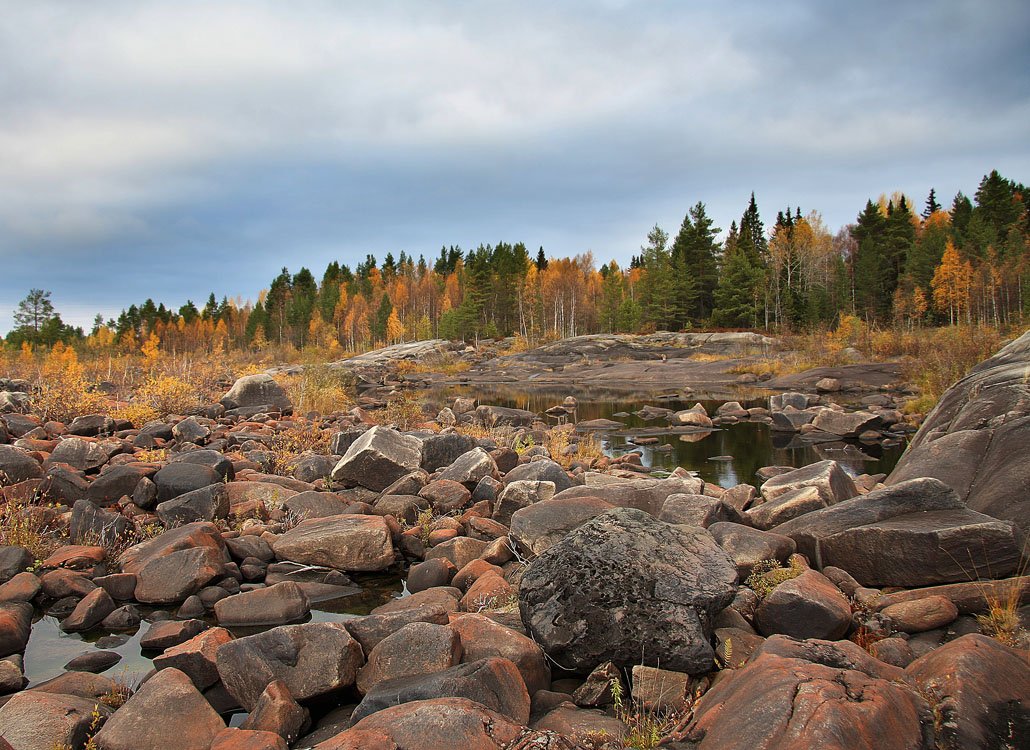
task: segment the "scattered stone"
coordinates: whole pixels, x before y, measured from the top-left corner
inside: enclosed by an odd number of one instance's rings
[[[422,443],[416,438],[386,427],[374,426],[355,440],[333,470],[332,479],[336,482],[348,482],[376,491],[382,491],[395,481],[420,467]]]
[[[237,594],[220,600],[214,604],[215,616],[221,626],[243,626],[278,625],[302,620],[310,612],[310,603],[302,588],[295,582],[282,582],[263,588]]]
[[[839,590],[827,578],[815,571],[809,570],[796,577],[779,584],[762,601],[755,614],[755,626],[763,635],[768,636],[779,633],[802,639],[809,638],[835,640],[845,635],[851,624],[851,607]]]
[[[278,537],[271,546],[278,558],[308,565],[320,565],[346,571],[381,571],[394,563],[394,553],[390,530],[386,522],[379,516],[340,515],[323,518],[309,518]]]

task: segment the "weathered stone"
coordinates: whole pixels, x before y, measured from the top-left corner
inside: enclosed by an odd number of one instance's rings
[[[705,483],[699,478],[675,476],[660,480],[648,478],[638,479],[623,479],[601,474],[587,473],[585,485],[562,490],[560,485],[554,499],[562,499],[574,497],[597,497],[617,507],[630,507],[639,509],[657,517],[669,496],[676,494],[702,494]]]
[[[30,551],[23,546],[13,545],[0,545],[0,583],[5,583],[34,564],[34,558]]]
[[[348,620],[344,622],[345,627],[360,644],[365,654],[369,654],[380,642],[406,625],[416,622],[423,622],[446,626],[448,622],[448,609],[444,607],[428,605],[427,606],[411,608],[386,613],[369,615]]]
[[[792,520],[827,507],[827,502],[816,486],[802,486],[779,495],[773,499],[757,505],[753,505],[746,513],[751,523],[760,530],[767,530],[775,528]]]
[[[737,750],[741,748],[862,748],[870,750],[931,750],[934,746],[930,709],[915,691],[905,686],[856,671],[767,654],[759,657],[741,669],[732,671],[714,685],[696,704],[686,737],[700,750]]]
[[[639,663],[660,663],[663,667],[693,673],[709,671],[714,654],[709,643],[711,619],[734,598],[737,578],[734,565],[706,530],[666,524],[634,509],[614,509],[582,525],[534,560],[523,574],[520,590],[520,611],[528,630],[553,659],[573,669],[589,669],[606,659],[623,666]]]
[[[41,692],[22,692],[11,697],[0,709],[0,736],[6,741],[4,745],[15,750],[53,750],[57,748],[82,748],[87,739],[93,719],[94,706],[102,719],[111,716],[111,708],[82,697]]]
[[[154,667],[159,670],[170,668],[178,669],[190,678],[198,690],[204,690],[220,681],[216,663],[218,650],[224,644],[232,641],[232,636],[225,628],[215,627],[204,631],[184,642],[166,649],[162,654],[154,659]]]
[[[228,516],[230,508],[228,493],[224,484],[218,483],[189,492],[158,504],[156,510],[158,516],[166,526],[170,526],[201,521],[211,521]]]
[[[456,618],[448,626],[460,636],[463,652],[463,661],[468,662],[494,657],[503,657],[513,662],[519,670],[530,694],[549,687],[551,672],[542,648],[531,639],[482,615],[469,613]]]
[[[148,630],[141,639],[140,645],[143,650],[158,650],[163,651],[185,642],[207,629],[208,625],[201,620],[190,619],[178,621],[158,621],[151,624]]]
[[[416,495],[408,495],[388,494],[380,497],[373,505],[373,512],[380,516],[392,516],[400,522],[409,525],[414,525],[420,513],[430,508],[430,501]]]
[[[475,409],[474,418],[477,424],[489,428],[501,426],[524,427],[530,426],[537,418],[536,413],[525,410],[489,405],[480,405]]]
[[[351,686],[363,661],[362,648],[341,623],[309,623],[298,625],[281,626],[265,632],[237,639],[221,646],[218,653],[217,664],[220,677],[227,690],[247,709],[253,708],[267,684],[276,679],[282,680],[296,700],[303,700]]]
[[[153,480],[157,487],[158,493],[158,501],[163,502],[193,491],[215,484],[222,484],[222,479],[216,470],[208,466],[183,462],[167,464],[154,475]]]
[[[439,478],[473,486],[485,477],[497,475],[497,467],[489,453],[482,448],[477,447],[461,456],[440,472]]]
[[[43,471],[40,463],[27,452],[19,448],[7,445],[0,445],[0,474],[3,478],[3,485],[11,485],[31,479],[42,477]]]
[[[129,529],[129,520],[118,513],[102,509],[89,500],[80,498],[74,505],[69,526],[69,534],[73,540],[83,541],[88,540],[91,544],[100,543],[113,545],[116,541],[125,535]]]
[[[692,525],[707,528],[717,522],[732,522],[738,524],[751,524],[750,519],[728,503],[718,499],[698,494],[679,494],[670,495],[663,505],[658,518],[668,523]]]
[[[166,750],[172,747],[183,750],[208,750],[215,736],[226,727],[224,722],[194,685],[186,674],[174,668],[158,670],[107,722],[95,737],[97,746],[103,750]]]
[[[882,424],[882,420],[879,415],[864,411],[852,412],[843,412],[827,408],[823,408],[817,415],[812,423],[814,427],[825,432],[843,437],[856,437],[868,430],[878,430]]]
[[[262,693],[253,709],[241,725],[243,730],[274,733],[289,743],[293,743],[310,723],[310,717],[308,711],[297,703],[284,682],[276,680],[268,685]]]
[[[858,493],[853,481],[847,473],[834,461],[828,460],[819,462],[772,477],[761,485],[761,494],[766,501],[770,501],[788,492],[804,487],[816,487],[827,506],[855,497]]]
[[[471,500],[471,493],[469,489],[459,482],[448,479],[437,479],[427,484],[418,492],[419,496],[429,501],[435,511],[439,514],[448,514],[459,510],[467,506]]]
[[[220,600],[214,605],[214,611],[219,624],[226,626],[278,625],[297,621],[304,618],[310,612],[310,603],[302,588],[295,582],[283,582],[268,587],[240,593]]]
[[[784,564],[796,550],[796,546],[792,538],[776,533],[755,529],[735,523],[721,522],[710,525],[707,529],[735,563],[740,580],[745,580],[751,573],[756,564],[764,560],[776,560]]]
[[[313,518],[305,520],[276,539],[272,546],[277,558],[310,565],[321,565],[345,571],[381,571],[393,564],[394,554],[390,530],[383,518],[376,516],[339,515],[322,518]]]
[[[379,683],[367,693],[353,713],[355,723],[376,712],[402,703],[439,698],[466,698],[474,700],[519,724],[526,725],[529,719],[530,703],[528,692],[519,672],[512,662],[503,658],[489,658],[414,677],[405,677]]]
[[[367,662],[358,673],[356,683],[361,693],[367,693],[380,683],[397,678],[419,676],[448,669],[461,661],[462,653],[461,641],[457,633],[445,626],[421,622],[416,622],[404,626],[377,644],[367,656]]]
[[[534,555],[540,555],[582,524],[610,510],[615,507],[600,498],[589,496],[561,498],[556,497],[533,504],[517,511],[512,515],[510,537],[524,552]]]
[[[89,630],[97,625],[116,609],[115,603],[104,589],[96,588],[80,601],[73,611],[61,624],[61,629],[66,632],[75,632]]]
[[[851,625],[851,607],[843,595],[827,578],[815,571],[809,570],[796,577],[779,584],[761,601],[754,618],[756,627],[763,635],[783,634],[802,639],[809,638],[834,640],[843,636]]]
[[[515,467],[504,476],[503,483],[507,485],[513,482],[525,480],[534,481],[548,481],[554,483],[556,493],[571,489],[575,485],[566,471],[557,463],[548,459],[537,459]]]
[[[210,746],[210,750],[288,750],[288,745],[282,737],[272,732],[246,729],[231,727],[227,727],[217,735]]]
[[[635,665],[632,669],[632,698],[640,704],[644,709],[658,712],[683,710],[690,698],[690,678],[688,674],[642,665]]]
[[[968,510],[944,510],[908,514],[845,530],[819,541],[821,564],[843,568],[865,586],[894,586],[913,587],[972,580],[984,571],[990,571],[990,576],[1003,577],[1015,571],[1022,555],[1023,539],[1015,524]]]
[[[108,506],[113,504],[123,497],[132,497],[137,504],[146,509],[152,506],[139,493],[139,486],[145,481],[150,483],[141,467],[129,464],[123,465],[108,466],[89,486],[86,498],[96,504],[102,506]]]
[[[381,491],[403,476],[420,467],[422,445],[418,438],[404,435],[397,431],[386,427],[376,426],[367,431],[355,440],[333,470],[332,477],[333,481],[354,483],[375,491]]]
[[[301,519],[310,518],[320,518],[342,514],[346,511],[347,505],[340,497],[332,493],[312,491],[305,491],[288,498],[282,502],[283,509]]]
[[[477,698],[472,700],[465,698],[448,698],[413,701],[385,708],[358,721],[352,728],[316,746],[315,750],[396,750],[409,748],[423,750],[452,750],[457,747],[466,750],[505,750],[523,735],[524,727],[501,714],[485,707]]]
[[[33,606],[25,602],[10,602],[0,604],[0,658],[24,651],[30,635],[33,612]]]
[[[60,441],[51,454],[49,463],[63,463],[85,472],[93,471],[106,464],[109,459],[109,455],[103,444],[99,442],[75,437],[69,437]]]
[[[1030,495],[1025,491],[1030,482],[1030,463],[1025,460],[1025,446],[1030,443],[1030,419],[1025,410],[1026,369],[1030,361],[1030,333],[1025,333],[989,359],[976,366],[968,375],[946,391],[932,412],[927,416],[903,457],[885,482],[890,485],[919,476],[936,477],[955,489],[961,499],[970,509],[1019,524],[1024,532],[1030,532]]]
[[[67,670],[95,673],[99,673],[105,671],[118,663],[122,659],[121,655],[112,651],[91,651],[80,655],[72,659],[63,666]],[[0,662],[1,665],[7,662]]]
[[[429,473],[451,465],[462,455],[472,450],[476,447],[474,439],[467,435],[455,432],[431,435],[423,439],[421,467]]]
[[[443,558],[433,558],[412,566],[409,570],[406,585],[408,592],[417,593],[438,586],[448,586],[455,572],[454,566],[450,561]]]
[[[512,515],[517,511],[535,503],[551,499],[555,493],[555,485],[551,481],[515,480],[505,485],[496,501],[491,518],[500,523],[510,527]]]
[[[256,374],[240,377],[220,401],[228,409],[269,405],[285,412],[292,411],[293,405],[284,389],[267,374]]]
[[[931,596],[922,599],[890,605],[881,610],[881,614],[889,618],[898,631],[905,633],[918,633],[948,625],[956,619],[959,613],[956,605],[944,596]]]
[[[443,558],[449,561],[459,570],[473,560],[478,558],[488,543],[470,537],[458,536],[433,547],[426,555],[426,559]]]
[[[425,609],[436,610],[441,608],[449,612],[457,611],[459,598],[463,595],[461,591],[452,587],[436,587],[408,596],[394,599],[372,610],[371,614],[376,615],[398,613],[408,610],[420,610]]]
[[[934,696],[937,711],[942,719],[939,729],[938,747],[953,750],[961,748],[1013,748],[1022,746],[1027,736],[1030,694],[1030,672],[1027,668],[1026,653],[1009,648],[995,640],[978,634],[968,634],[948,643],[913,661],[905,670],[925,694]]]
[[[38,577],[33,573],[26,571],[15,575],[8,581],[0,586],[0,602],[30,602],[41,591],[41,585]]]
[[[871,492],[866,495],[847,500],[787,521],[775,527],[775,532],[793,538],[798,546],[798,550],[816,565],[823,566],[820,546],[820,540],[851,528],[885,520],[901,515],[930,511],[962,509],[962,504],[952,489],[936,479],[916,479]]]

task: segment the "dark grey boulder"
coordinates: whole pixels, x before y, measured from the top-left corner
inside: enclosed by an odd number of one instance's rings
[[[257,374],[240,377],[220,401],[228,409],[234,409],[270,405],[283,412],[292,411],[292,403],[285,391],[272,377],[266,374]]]
[[[15,484],[27,480],[41,477],[43,473],[41,465],[26,451],[13,446],[0,445],[0,483],[7,485]]]
[[[358,485],[376,491],[382,491],[395,481],[420,468],[422,444],[419,439],[386,427],[376,426],[364,433],[351,445],[332,471],[333,481]]]
[[[979,365],[944,393],[936,407],[928,414],[905,454],[885,482],[890,485],[921,476],[935,477],[950,485],[970,509],[1019,524],[1024,531],[1030,532],[1030,461],[1026,461],[1026,446],[1030,444],[1030,417],[1027,413],[1027,371],[1030,366],[1030,331]]]
[[[736,566],[705,529],[666,524],[637,509],[616,508],[585,523],[544,552],[528,566],[522,578],[519,597],[520,611],[528,632],[560,666],[585,672],[607,660],[623,667],[641,663],[693,674],[710,672],[715,654],[710,643],[713,617],[733,600],[737,587]]]
[[[158,504],[156,510],[158,516],[166,526],[170,526],[202,521],[211,521],[228,516],[230,508],[229,496],[225,484],[217,483],[188,492]]]
[[[86,498],[99,505],[107,506],[115,503],[124,496],[133,497],[139,484],[146,476],[147,471],[141,467],[129,465],[108,466],[90,485],[86,494]],[[149,506],[140,505],[145,508]]]
[[[170,458],[169,463],[183,463],[203,465],[213,469],[226,481],[233,481],[235,477],[232,461],[219,451],[208,448],[208,449],[193,450],[175,454]]]
[[[217,471],[209,466],[184,462],[170,463],[158,471],[154,476],[153,480],[157,487],[159,503],[169,500],[189,492],[222,482],[222,477]]]
[[[452,464],[462,455],[472,450],[476,447],[474,439],[470,436],[455,432],[428,436],[423,440],[422,457],[421,467],[427,471],[432,472]]]
[[[525,480],[538,481],[554,482],[556,494],[571,488],[575,485],[566,471],[558,464],[552,460],[542,459],[518,465],[504,476],[503,481],[505,485],[515,481]]]

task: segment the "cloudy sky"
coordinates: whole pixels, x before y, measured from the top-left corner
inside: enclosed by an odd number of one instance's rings
[[[767,223],[786,205],[820,210],[833,230],[853,219],[867,198],[900,189],[922,202],[931,185],[947,202],[959,188],[969,193],[990,168],[1024,183],[1030,180],[1030,7],[1025,0],[833,3],[806,1],[711,3],[664,0],[393,2],[201,0],[0,0],[0,332],[10,327],[10,312],[30,287],[48,288],[66,321],[88,325],[96,311],[109,315],[148,296],[174,306],[215,293],[254,298],[283,265],[321,272],[333,258],[352,265],[368,252],[436,255],[441,245],[520,240],[558,256],[592,250],[597,258],[627,261],[656,221],[673,234],[688,207],[701,199],[723,229],[741,214],[752,189]]]

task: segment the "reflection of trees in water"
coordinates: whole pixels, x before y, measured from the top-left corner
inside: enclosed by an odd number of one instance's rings
[[[661,442],[657,445],[638,446],[628,442],[627,435],[595,432],[609,456],[638,450],[645,466],[670,470],[680,466],[696,473],[705,481],[727,487],[742,483],[756,483],[755,472],[761,467],[775,465],[798,467],[826,459],[836,460],[851,473],[890,473],[903,451],[903,446],[883,448],[878,444],[867,445],[843,441],[815,444],[801,440],[797,434],[776,432],[761,423],[742,422],[711,431],[655,434]],[[664,419],[644,421],[632,413],[647,405],[676,410],[687,409],[700,402],[712,416],[725,400],[699,398],[666,399],[651,391],[606,393],[592,389],[563,389],[527,390],[513,385],[484,387],[467,386],[430,391],[428,399],[440,406],[449,405],[456,396],[476,397],[481,403],[524,409],[540,413],[571,395],[578,398],[578,420],[611,419],[625,424],[627,429],[661,430],[669,426]],[[746,408],[767,405],[766,397],[752,391],[735,397]],[[733,456],[729,461],[711,461],[715,456]]]

